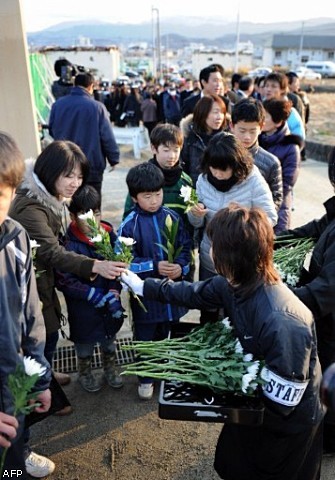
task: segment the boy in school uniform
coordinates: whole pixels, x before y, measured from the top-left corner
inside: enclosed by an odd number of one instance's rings
[[[118,236],[126,237],[134,239],[133,252],[134,257],[130,266],[131,270],[139,274],[142,279],[149,277],[168,278],[177,281],[183,279],[189,272],[191,257],[191,239],[180,216],[174,211],[162,205],[163,201],[163,194],[164,176],[160,168],[149,162],[144,162],[130,169],[126,178],[128,189],[135,206],[119,227]],[[157,301],[144,301],[147,312],[142,309],[135,299],[131,297],[131,307],[134,326],[134,335],[137,340],[146,340],[153,341],[167,338],[170,332],[171,322],[178,322],[181,317],[187,313],[187,308],[163,304]],[[178,221],[174,243],[176,255],[172,262],[168,262],[166,232],[167,226],[171,224],[175,226]],[[149,378],[141,378],[138,390],[139,397],[143,400],[148,400],[152,398],[154,389],[153,380]]]

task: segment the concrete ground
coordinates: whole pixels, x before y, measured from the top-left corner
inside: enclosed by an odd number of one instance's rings
[[[294,190],[294,201],[293,226],[298,226],[314,218],[319,217],[324,213],[322,204],[333,192],[327,176],[327,164],[309,159],[302,163],[299,177]],[[119,166],[112,172],[105,171],[103,189],[103,218],[111,222],[117,228],[121,219],[126,192],[125,178],[129,168],[139,162],[147,160],[150,156],[150,152],[142,152],[142,160],[134,160],[131,152],[130,147],[122,147],[122,159]],[[62,474],[62,454],[66,455],[67,449],[59,447],[56,454],[53,458],[56,451],[51,448],[48,453],[47,443],[40,453],[49,454],[58,464],[58,473],[53,474],[52,478],[74,478],[86,479],[85,470],[81,470],[82,476],[66,476],[64,469]],[[322,480],[333,480],[335,476],[335,457],[333,458],[324,458],[322,470]],[[34,427],[33,432],[33,443],[42,446],[44,442],[40,436],[49,435],[44,421]],[[85,409],[85,395],[79,393],[80,388],[73,385],[71,389],[79,390],[75,395],[75,412],[71,417],[79,414],[81,407]],[[126,323],[122,330],[121,335],[129,335],[131,331],[130,324]],[[78,450],[86,447],[79,441],[76,447],[74,436],[71,447]],[[93,408],[99,408],[103,411],[105,407],[103,403],[95,403]],[[57,441],[58,436],[49,434],[52,441]],[[68,343],[62,339],[59,344],[61,346]],[[192,317],[195,311],[191,311],[188,315]],[[201,480],[196,475],[193,480]],[[135,478],[142,479],[141,475]],[[57,435],[62,435],[59,431]],[[63,466],[65,469],[66,461]],[[159,479],[159,473],[156,478]]]

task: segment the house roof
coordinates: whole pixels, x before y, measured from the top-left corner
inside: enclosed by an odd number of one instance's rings
[[[272,48],[278,48],[282,49],[289,48],[293,49],[300,48],[301,38],[303,41],[303,49],[314,49],[331,50],[335,50],[335,35],[329,36],[305,35],[303,37],[300,35],[274,34],[276,35],[273,35],[271,44]]]

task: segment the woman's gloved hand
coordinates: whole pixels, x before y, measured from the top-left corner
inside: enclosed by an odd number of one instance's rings
[[[121,275],[121,283],[125,285],[128,287],[137,295],[143,296],[143,292],[144,282],[140,277],[129,270],[126,270],[126,272],[122,272]]]

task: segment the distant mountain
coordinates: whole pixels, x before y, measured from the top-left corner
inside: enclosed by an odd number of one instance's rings
[[[50,45],[65,47],[76,45],[80,36],[89,38],[94,46],[100,46],[144,41],[152,43],[152,21],[138,24],[125,24],[117,23],[113,24],[104,22],[93,21],[84,23],[70,22],[62,23],[41,31],[27,34],[29,44],[34,47],[38,47]],[[161,36],[171,48],[176,48],[191,42],[200,42],[205,44],[222,46],[227,43],[235,42],[237,26],[236,22],[226,22],[220,18],[174,17],[161,20],[160,25],[160,32]],[[240,41],[252,40],[255,44],[263,42],[265,38],[275,33],[301,34],[303,28],[304,35],[335,35],[335,19],[320,18],[303,22],[293,22],[262,24],[247,22],[240,22]]]

